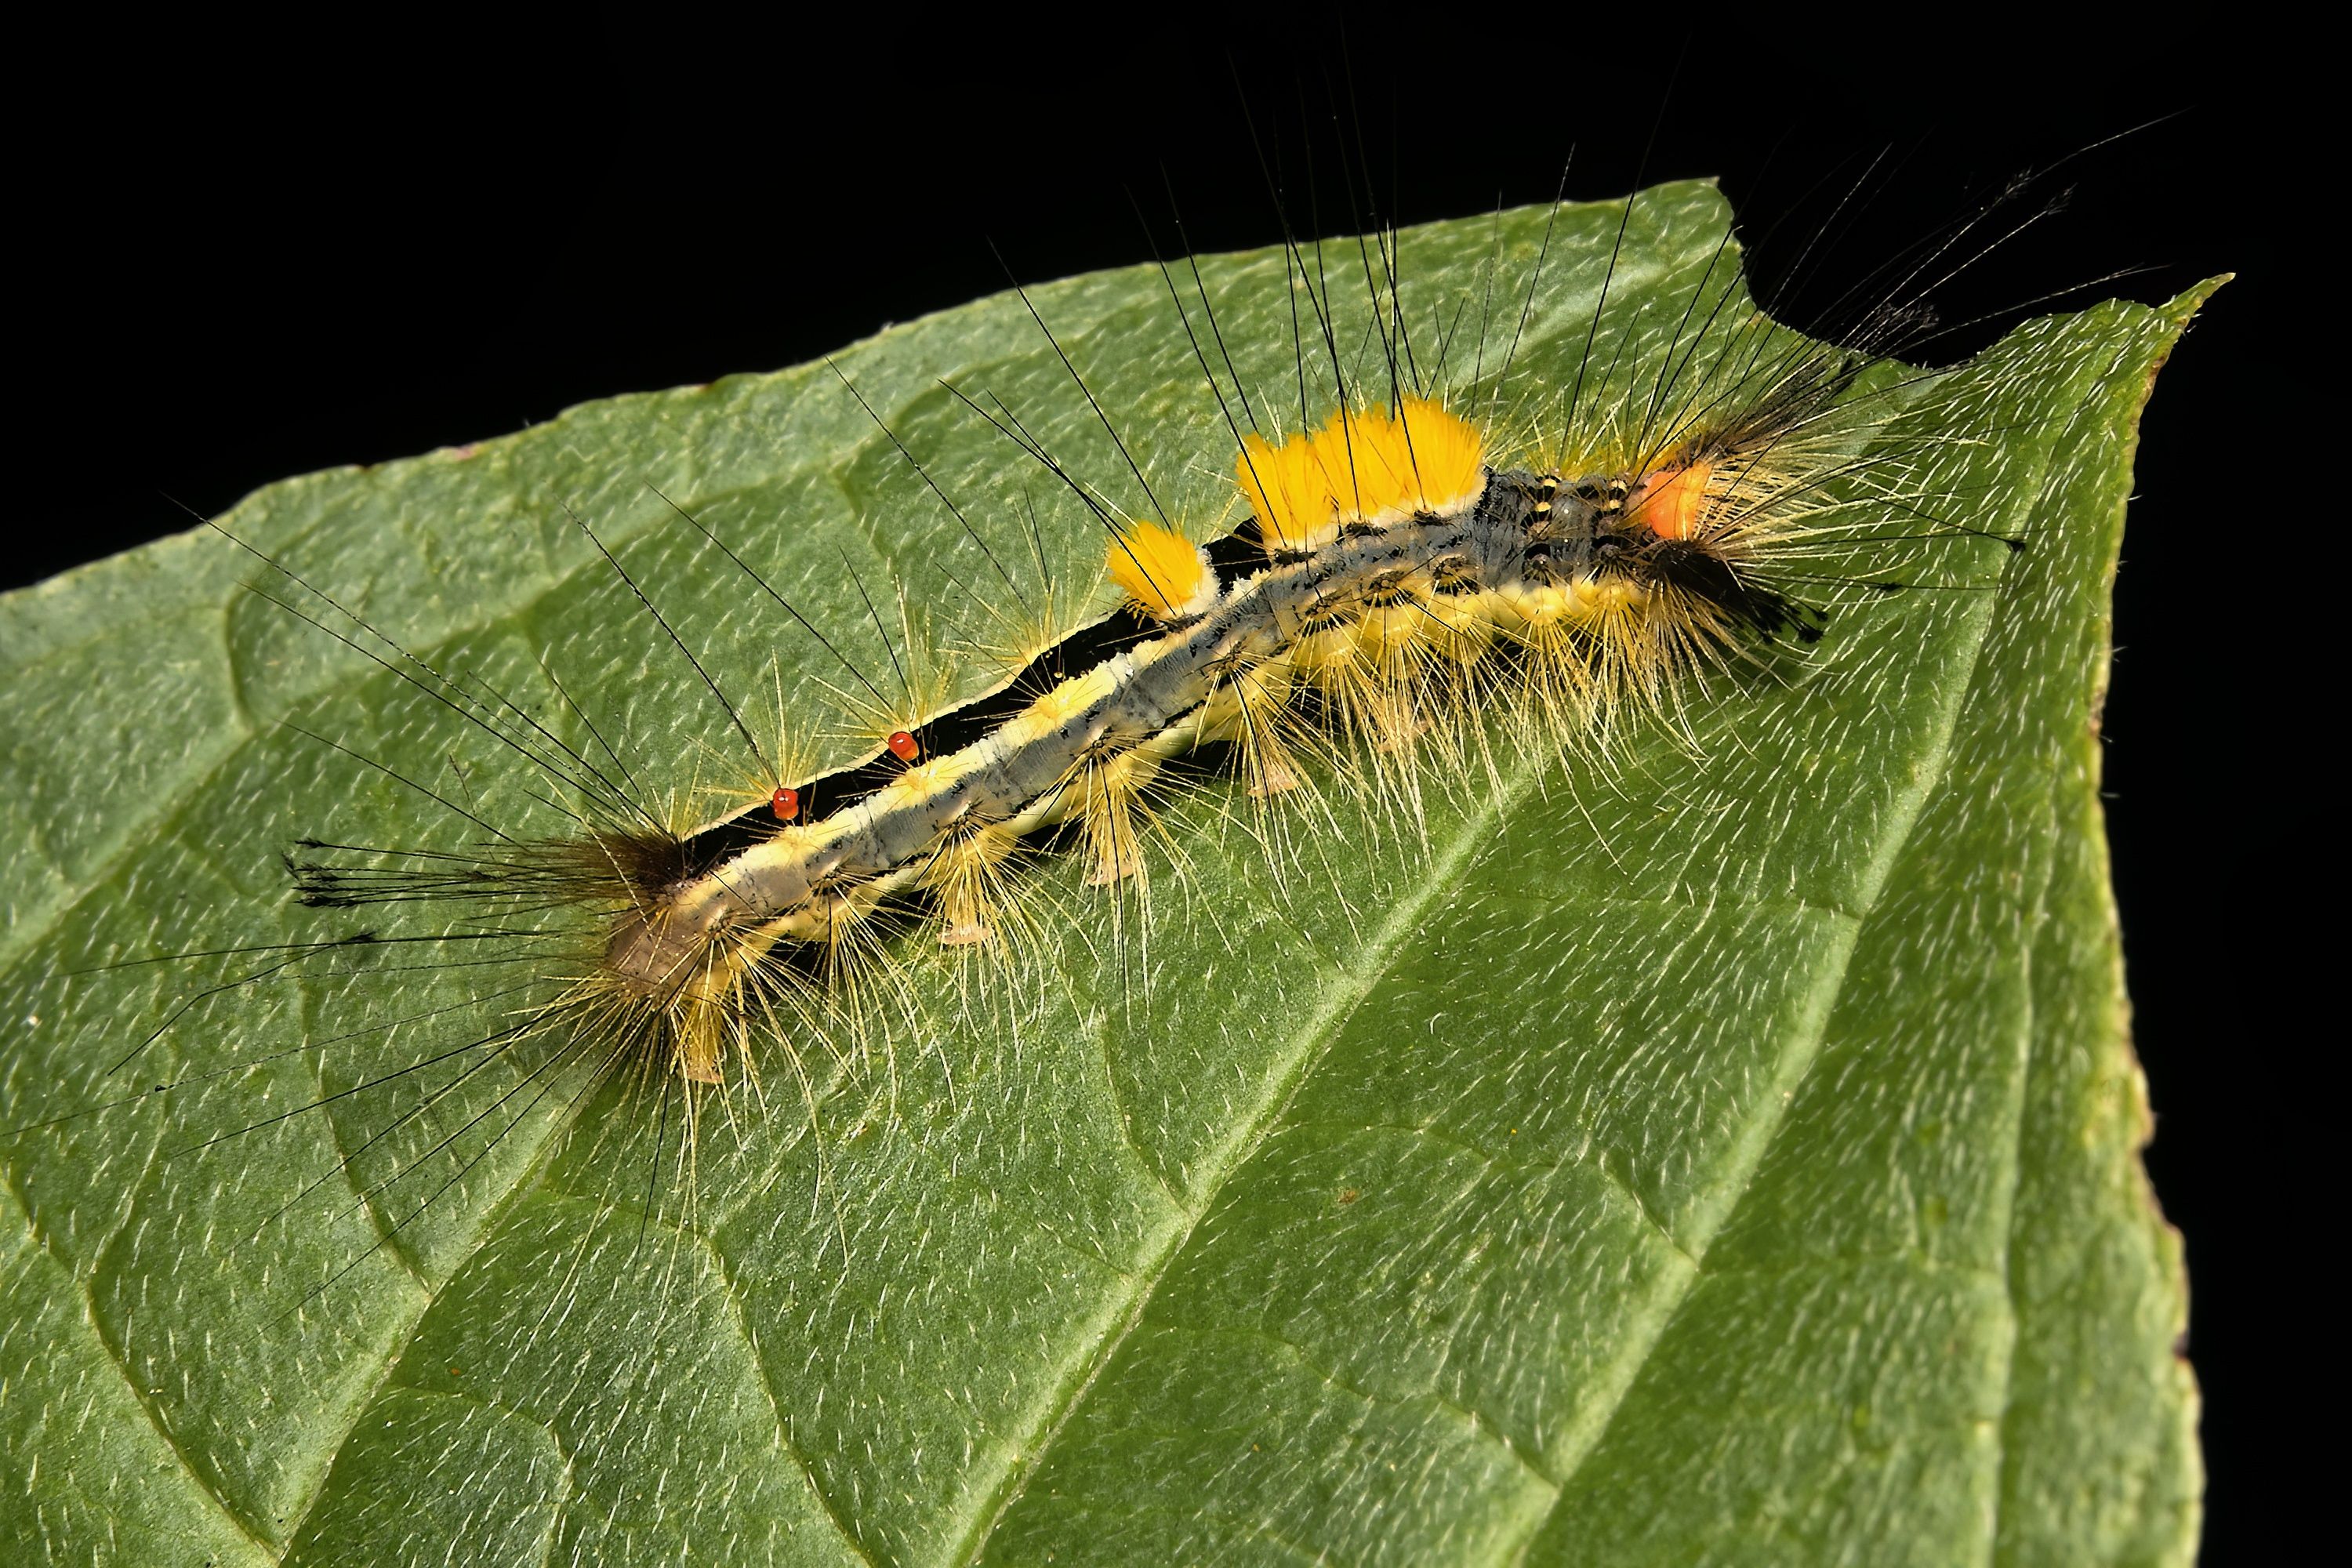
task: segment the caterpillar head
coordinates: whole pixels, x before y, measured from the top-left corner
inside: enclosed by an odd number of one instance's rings
[[[1762,529],[1736,467],[1694,458],[1675,458],[1642,471],[1564,478],[1554,474],[1531,481],[1526,569],[1533,580],[1578,584],[1624,583],[1655,595],[1662,605],[1683,604],[1709,624],[1743,629],[1769,644],[1785,634],[1810,644],[1822,635],[1822,615],[1758,583],[1746,569]]]

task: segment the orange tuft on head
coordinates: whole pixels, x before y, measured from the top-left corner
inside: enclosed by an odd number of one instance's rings
[[[1624,510],[1628,521],[1646,526],[1660,538],[1685,541],[1700,531],[1706,511],[1707,486],[1714,473],[1713,465],[1699,463],[1678,468],[1659,470],[1644,477],[1628,494]]]
[[[1205,553],[1178,531],[1154,521],[1126,525],[1116,531],[1107,549],[1107,566],[1110,576],[1138,611],[1156,620],[1168,621],[1201,614],[1215,602],[1219,584]]]

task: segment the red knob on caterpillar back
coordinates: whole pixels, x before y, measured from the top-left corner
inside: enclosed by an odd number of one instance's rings
[[[791,821],[796,819],[800,807],[799,797],[796,790],[787,787],[779,787],[772,794],[770,804],[773,814],[780,821]]]
[[[905,731],[891,732],[887,742],[887,749],[902,762],[912,763],[919,753],[919,745],[912,734]]]

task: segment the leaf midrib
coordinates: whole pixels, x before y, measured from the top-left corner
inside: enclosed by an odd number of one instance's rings
[[[1159,1285],[1224,1187],[1272,1132],[1345,1021],[1385,974],[1396,952],[1430,906],[1448,895],[1496,823],[1534,792],[1541,778],[1536,767],[1522,758],[1462,824],[1413,896],[1394,905],[1343,984],[1335,984],[1297,1036],[1253,1110],[1202,1166],[1210,1174],[1194,1187],[1200,1198],[1148,1243],[1141,1263],[1120,1277],[1131,1289],[1115,1318],[1072,1355],[1058,1397],[1043,1401],[1026,1440],[997,1489],[995,1505],[974,1508],[946,1563],[977,1563],[999,1523],[1019,1501],[1053,1447],[1143,1316]],[[1796,900],[1819,912],[1843,938],[1824,958],[1803,1032],[1803,1065],[1781,1089],[1793,1091],[1812,1069],[1864,923],[1948,765],[1952,740],[1971,693],[1992,610],[1973,616],[1964,675],[1949,683],[1907,787],[1895,792],[1880,843],[1864,870],[1854,911]],[[1671,1322],[1675,1309],[1702,1277],[1706,1244],[1738,1207],[1729,1202],[1717,1208],[1712,1226],[1676,1248],[1698,1266],[1670,1279],[1647,1314],[1654,1331],[1632,1334],[1595,1385],[1616,1384],[1597,1417],[1578,1424],[1590,1434],[1554,1483],[1556,1503],[1601,1442],[1635,1380],[1632,1374]],[[1769,1147],[1794,1094],[1766,1095],[1717,1190],[1741,1194]],[[1550,1515],[1547,1510],[1497,1561],[1515,1561]]]
[[[1255,1106],[1237,1119],[1236,1127],[1199,1164],[1203,1176],[1192,1184],[1195,1199],[1146,1242],[1138,1263],[1119,1275],[1128,1297],[1097,1320],[1103,1326],[1069,1357],[1058,1389],[1043,1400],[997,1486],[972,1507],[946,1562],[959,1563],[975,1562],[1000,1521],[1020,1499],[1062,1431],[1138,1323],[1170,1268],[1230,1179],[1262,1144],[1356,1005],[1371,991],[1425,911],[1449,891],[1504,813],[1532,793],[1538,776],[1532,765],[1521,760],[1501,788],[1486,792],[1477,809],[1465,818],[1412,895],[1395,903],[1362,950],[1359,963],[1326,989],[1315,1013],[1302,1025],[1264,1083]]]

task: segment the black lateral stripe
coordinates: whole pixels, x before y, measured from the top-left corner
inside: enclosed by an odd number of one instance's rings
[[[1065,679],[1086,672],[1119,652],[1160,634],[1166,627],[1123,605],[1042,653],[996,691],[945,711],[912,731],[922,759],[951,754],[975,743]],[[797,784],[800,812],[794,822],[806,825],[824,820],[887,785],[906,770],[887,750],[873,759]],[[783,826],[770,804],[763,803],[688,837],[680,847],[680,875],[698,875],[752,845],[764,841]]]
[[[1086,673],[1116,654],[1160,634],[1167,627],[1123,605],[1042,653],[997,690],[937,716],[911,731],[924,759],[950,754],[974,743],[1066,679]],[[799,814],[793,821],[804,825],[824,820],[887,785],[904,770],[886,751],[867,762],[797,784]],[[772,836],[785,825],[764,802],[694,835],[681,843],[674,862],[679,875],[698,875]],[[1254,516],[1204,547],[1221,584],[1228,587],[1268,563]]]

